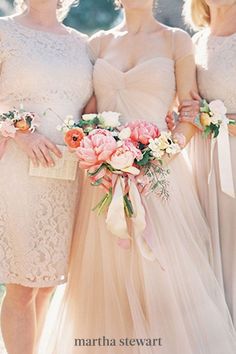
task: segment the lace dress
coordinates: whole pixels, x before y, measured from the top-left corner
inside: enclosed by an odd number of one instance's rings
[[[27,156],[18,147],[13,140],[8,142],[7,149],[0,163],[0,283],[14,283],[32,287],[44,287],[53,286],[66,281],[67,275],[67,269],[78,186],[78,180],[72,181],[35,177],[28,176],[29,162]],[[16,22],[13,16],[0,19],[0,60],[1,64],[0,83],[0,111],[6,111],[14,107],[19,108],[21,103],[26,110],[37,112],[41,117],[41,122],[38,131],[43,134],[57,144],[63,144],[63,137],[56,129],[57,125],[61,123],[59,116],[63,119],[70,113],[77,120],[92,92],[92,66],[87,55],[86,37],[74,30],[68,28],[66,34],[57,34],[40,31],[29,28]]]
[[[214,269],[218,280],[224,288],[227,301],[235,325],[236,323],[236,199],[229,196],[222,192],[220,183],[218,153],[216,148],[214,152],[213,163],[213,172],[208,186],[208,174],[210,170],[210,141],[202,138],[200,133],[193,142],[191,149],[192,160],[201,203],[204,208],[212,230],[212,239],[214,258]],[[210,101],[214,99],[219,99],[223,101],[227,108],[228,113],[236,114],[236,34],[231,35],[226,37],[214,36],[210,34],[209,30],[205,30],[195,35],[196,49],[196,57],[198,76],[198,83],[201,96]],[[234,186],[236,191],[236,137],[229,137],[230,141],[231,158]]]

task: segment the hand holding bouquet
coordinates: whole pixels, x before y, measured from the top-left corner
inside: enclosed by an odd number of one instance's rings
[[[170,172],[162,167],[162,160],[165,154],[174,155],[181,151],[181,137],[183,142],[183,137],[179,135],[173,138],[169,132],[161,132],[155,124],[149,122],[138,120],[122,125],[120,121],[120,114],[115,112],[104,112],[97,114],[91,114],[83,115],[81,120],[77,124],[73,121],[72,117],[68,117],[62,126],[57,128],[64,133],[64,139],[70,150],[75,151],[78,157],[80,168],[86,170],[92,185],[102,187],[106,192],[103,198],[94,209],[98,210],[99,214],[107,210],[107,216],[106,221],[108,229],[114,234],[123,239],[130,239],[125,219],[127,217],[140,226],[136,228],[136,234],[141,234],[145,227],[145,213],[142,205],[140,193],[147,194],[154,192],[159,196],[168,200],[168,185],[167,176]]]
[[[92,185],[97,186],[101,186],[106,190],[107,194],[97,207],[100,214],[104,211],[111,201],[115,182],[119,176],[125,180],[130,179],[134,180],[137,185],[145,190],[145,194],[155,191],[160,197],[168,198],[166,175],[170,172],[162,167],[162,159],[165,154],[174,155],[180,152],[181,147],[177,139],[173,139],[170,132],[160,132],[158,128],[155,124],[144,121],[134,121],[122,126],[119,118],[121,114],[114,112],[104,112],[100,114],[91,114],[83,115],[81,120],[77,123],[69,116],[62,126],[57,128],[65,134],[64,139],[69,148],[75,151],[78,156],[79,164],[82,169],[86,169]],[[124,197],[124,204],[127,216],[133,216],[131,203],[129,203],[128,191]]]
[[[232,125],[236,124],[236,122],[233,120],[228,119],[226,115],[227,111],[227,110],[223,102],[219,100],[215,100],[208,103],[204,98],[201,102],[200,107],[200,113],[198,118],[200,121],[200,123],[203,128],[203,132],[206,137],[211,136],[216,139],[219,134],[222,124]]]
[[[25,111],[22,106],[18,111],[16,109],[0,114],[0,139],[1,137],[0,146],[0,160],[5,152],[6,145],[9,138],[15,138],[17,130],[23,133],[30,132],[34,132],[39,125],[39,117],[34,113]]]
[[[8,137],[15,138],[15,135],[17,131],[26,132],[34,132],[37,126],[38,128],[39,124],[39,117],[34,113],[25,111],[22,106],[19,110],[14,109],[14,110],[3,113],[0,114],[0,134],[4,137]]]

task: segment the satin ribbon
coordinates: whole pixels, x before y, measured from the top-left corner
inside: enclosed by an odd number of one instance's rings
[[[151,261],[155,261],[155,257],[147,243],[143,237],[143,233],[146,227],[145,209],[144,209],[141,198],[134,179],[129,178],[125,181],[124,177],[118,176],[114,184],[113,189],[113,197],[107,213],[106,222],[107,228],[111,233],[119,238],[118,244],[124,248],[128,248],[128,241],[130,241],[134,238],[142,255],[147,259]],[[133,207],[134,215],[129,219],[132,225],[132,229],[131,236],[128,229],[127,218],[125,214],[124,207],[124,196],[127,192],[127,188],[129,192],[129,197]]]
[[[219,134],[217,138],[211,140],[211,166],[208,178],[208,182],[209,184],[212,175],[213,169],[213,157],[215,149],[216,143],[218,150],[218,157],[219,171],[221,190],[226,194],[235,199],[235,194],[233,176],[232,170],[231,155],[229,136],[228,127],[228,118],[225,116],[220,127]]]
[[[1,160],[5,152],[8,139],[9,138],[7,138],[4,137],[0,139],[0,160]]]

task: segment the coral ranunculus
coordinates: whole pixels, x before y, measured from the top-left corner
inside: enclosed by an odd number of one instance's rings
[[[105,130],[99,129],[95,129],[87,136],[82,140],[80,147],[76,151],[80,161],[80,167],[85,169],[100,165],[104,162],[107,161],[117,148],[117,143],[113,136],[112,136],[111,132]]]
[[[201,113],[200,118],[200,122],[204,128],[205,127],[210,126],[211,122],[211,117],[206,113]]]
[[[73,149],[75,149],[79,147],[81,143],[81,142],[85,135],[84,134],[83,130],[80,128],[76,128],[68,131],[65,135],[64,140],[67,145],[68,146]]]
[[[132,122],[125,125],[131,129],[131,135],[130,137],[133,141],[142,143],[142,144],[146,145],[149,143],[150,139],[154,139],[158,137],[160,134],[160,132],[158,128],[155,124],[149,122],[137,120],[137,121]]]
[[[30,128],[30,126],[26,120],[22,119],[20,120],[15,123],[15,127],[21,131],[25,131],[24,132],[29,130]]]

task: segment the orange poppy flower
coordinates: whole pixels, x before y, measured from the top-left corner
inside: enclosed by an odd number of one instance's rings
[[[69,130],[65,135],[64,140],[67,145],[71,148],[75,149],[79,147],[81,142],[85,135],[82,129],[80,128],[76,128]]]
[[[25,132],[29,130],[30,129],[30,125],[28,124],[26,120],[22,119],[20,120],[15,123],[15,127],[21,131]]]

